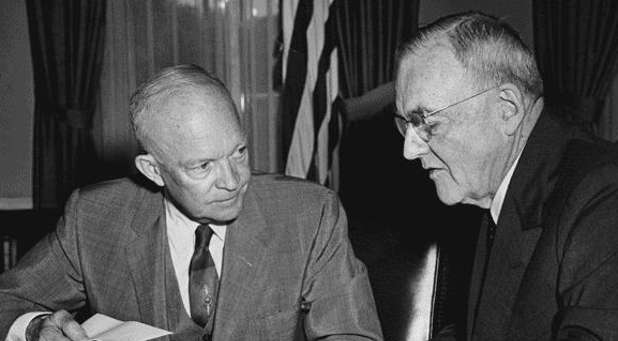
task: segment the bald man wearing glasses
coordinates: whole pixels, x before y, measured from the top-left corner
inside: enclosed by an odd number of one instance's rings
[[[448,206],[461,203],[475,205],[487,210],[480,230],[471,278],[464,335],[441,332],[435,339],[502,340],[594,339],[618,339],[618,153],[616,147],[596,139],[579,128],[562,123],[558,110],[550,111],[544,103],[542,81],[533,55],[511,27],[497,19],[480,13],[466,13],[443,18],[421,29],[418,35],[402,47],[398,56],[396,83],[396,126],[404,138],[403,153],[406,159],[419,160],[435,184],[438,198]]]

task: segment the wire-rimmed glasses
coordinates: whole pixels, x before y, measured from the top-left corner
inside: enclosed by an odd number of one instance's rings
[[[433,115],[469,100],[497,88],[499,86],[495,86],[477,93],[458,101],[427,113],[423,113],[422,111],[410,111],[403,115],[395,112],[394,122],[400,134],[405,137],[408,129],[411,126],[415,128],[419,136],[427,143],[432,135],[431,128],[432,130],[431,124],[427,124],[426,119]]]

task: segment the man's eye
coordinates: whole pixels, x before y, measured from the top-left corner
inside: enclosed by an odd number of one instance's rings
[[[208,161],[209,162],[204,162],[197,165],[188,169],[188,174],[191,178],[198,179],[204,178],[210,174],[212,167],[212,162]]]
[[[237,158],[241,158],[245,156],[247,153],[247,147],[245,146],[241,146],[243,147],[238,148],[235,154],[235,155]]]
[[[438,122],[430,122],[426,123],[426,131],[429,136],[434,136],[439,129],[440,125]]]

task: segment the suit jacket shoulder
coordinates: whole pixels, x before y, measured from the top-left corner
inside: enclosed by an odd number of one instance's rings
[[[476,324],[479,333],[501,338],[524,340],[551,338],[583,329],[603,337],[616,337],[617,326],[618,296],[610,289],[618,284],[618,276],[613,275],[618,267],[618,213],[618,150],[616,146],[597,139],[544,113],[539,119],[525,147],[508,189],[500,219],[488,269],[486,284],[490,288],[484,288]],[[499,298],[505,305],[498,309],[499,305],[489,303]],[[496,325],[497,319],[506,325]],[[478,291],[478,283],[473,287]]]
[[[278,199],[277,203],[286,206],[297,206],[301,204],[304,206],[322,202],[327,199],[332,198],[336,199],[336,193],[330,189],[312,182],[303,179],[287,176],[275,174],[261,174],[253,176],[251,185],[254,193],[259,197],[263,199]]]

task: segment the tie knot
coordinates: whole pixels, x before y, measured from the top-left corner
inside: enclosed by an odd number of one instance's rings
[[[213,232],[209,225],[205,224],[200,224],[197,228],[195,232],[196,240],[195,246],[197,251],[198,248],[201,249],[208,246],[210,242]]]

